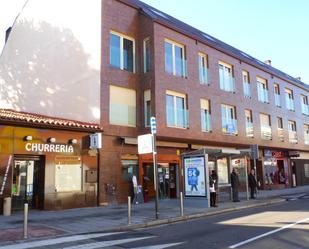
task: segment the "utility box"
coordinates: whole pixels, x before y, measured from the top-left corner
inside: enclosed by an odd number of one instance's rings
[[[97,171],[95,170],[87,170],[86,173],[86,182],[89,183],[96,183],[97,181]]]
[[[10,216],[11,214],[11,204],[12,200],[11,197],[6,197],[5,199],[4,197],[3,208],[3,215],[6,216]]]

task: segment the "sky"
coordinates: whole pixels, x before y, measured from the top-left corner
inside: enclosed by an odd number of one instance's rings
[[[193,26],[241,50],[262,61],[270,59],[273,66],[289,74],[294,77],[301,77],[302,81],[309,85],[309,0],[303,0],[215,0],[143,0],[144,2]],[[4,44],[5,30],[11,25],[24,4],[25,0],[0,0],[0,52]]]

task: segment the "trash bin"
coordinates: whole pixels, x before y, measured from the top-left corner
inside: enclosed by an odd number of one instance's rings
[[[6,216],[10,216],[11,214],[11,197],[6,197],[5,199],[4,197],[3,208],[3,215]]]

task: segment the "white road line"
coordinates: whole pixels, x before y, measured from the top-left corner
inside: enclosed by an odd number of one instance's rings
[[[124,233],[122,232],[118,232],[116,233],[103,233],[93,234],[79,235],[64,237],[52,239],[38,241],[30,242],[23,243],[5,246],[1,247],[1,249],[24,249],[42,246],[46,246],[58,244],[62,243],[71,242],[89,239],[101,237],[114,235]]]
[[[162,249],[178,245],[185,243],[183,242],[178,242],[180,243],[175,243],[163,244],[159,245],[145,246],[141,247],[131,248],[129,249]]]
[[[251,242],[256,240],[267,236],[278,232],[291,227],[304,222],[309,221],[309,218],[306,218],[304,219],[288,225],[286,225],[282,227],[266,233],[260,235],[247,240],[241,242],[230,246],[228,247],[232,249],[243,245]]]
[[[155,237],[156,236],[149,236],[145,237],[133,238],[126,239],[114,240],[98,242],[85,244],[71,246],[69,247],[65,247],[62,249],[93,249],[105,247],[122,244],[136,241],[141,240],[147,239]]]

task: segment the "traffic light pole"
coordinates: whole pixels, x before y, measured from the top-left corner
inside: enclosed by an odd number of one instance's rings
[[[154,181],[155,199],[155,216],[157,220],[159,217],[159,213],[158,208],[159,210],[158,204],[159,200],[158,183],[158,176],[157,159],[156,141],[156,136],[154,133],[153,136],[152,142],[153,148],[153,163],[154,177]]]

